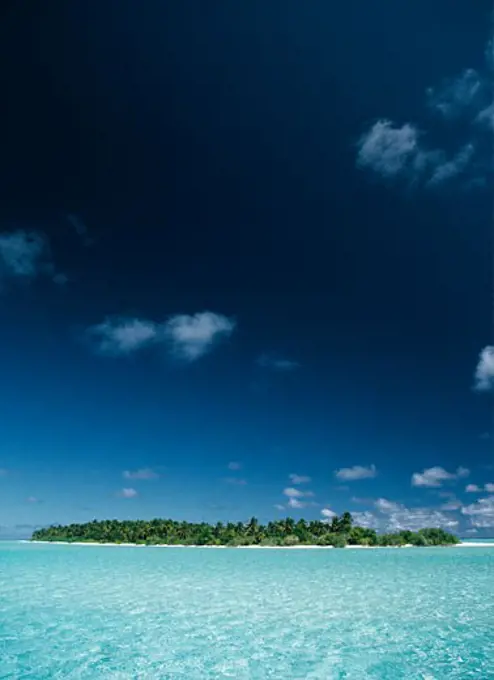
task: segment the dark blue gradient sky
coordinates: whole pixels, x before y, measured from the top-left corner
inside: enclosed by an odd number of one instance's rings
[[[0,242],[1,272],[0,521],[4,535],[24,534],[34,525],[106,517],[171,516],[188,520],[268,519],[285,514],[315,518],[325,509],[354,511],[361,522],[382,528],[432,523],[463,531],[491,533],[494,521],[490,388],[494,371],[492,356],[492,112],[489,108],[491,3],[350,1],[331,8],[329,2],[85,2],[10,4],[0,27],[0,59],[4,105],[0,165]],[[474,373],[482,348],[488,348],[480,368],[484,389],[475,391]]]

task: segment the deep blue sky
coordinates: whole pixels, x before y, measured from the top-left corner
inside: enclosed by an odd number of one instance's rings
[[[21,535],[33,525],[108,517],[170,516],[188,520],[240,520],[255,514],[262,522],[287,513],[310,518],[350,509],[364,522],[381,526],[435,524],[490,533],[494,524],[494,501],[485,485],[494,482],[491,429],[492,344],[492,112],[488,92],[491,1],[349,1],[330,8],[328,2],[84,2],[11,4],[0,26],[0,58],[3,101],[0,192],[1,327],[0,520],[4,535]],[[475,370],[482,348],[487,348],[477,381],[484,389],[473,391]],[[311,480],[288,479],[294,473]]]

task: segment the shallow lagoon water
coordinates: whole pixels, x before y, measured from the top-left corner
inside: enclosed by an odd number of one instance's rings
[[[135,678],[205,680],[212,678],[299,680],[391,680],[494,679],[494,551],[493,547],[356,550],[262,550],[63,546],[0,542],[0,678],[90,680]]]

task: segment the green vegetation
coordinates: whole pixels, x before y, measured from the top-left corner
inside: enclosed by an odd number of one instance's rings
[[[340,517],[334,517],[331,522],[300,520],[296,522],[291,518],[270,522],[263,527],[255,517],[246,523],[234,523],[210,525],[205,523],[198,524],[162,519],[127,521],[109,520],[63,526],[53,526],[35,531],[31,540],[42,541],[131,543],[153,545],[162,544],[175,545],[246,546],[250,545],[275,546],[315,545],[341,547],[348,545],[379,546],[402,546],[408,544],[419,546],[453,545],[459,542],[455,536],[439,528],[422,529],[418,532],[402,531],[392,534],[378,534],[373,530],[353,525],[352,515],[347,512]]]

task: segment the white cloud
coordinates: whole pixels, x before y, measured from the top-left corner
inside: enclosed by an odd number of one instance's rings
[[[384,177],[390,178],[399,175],[406,175],[417,170],[417,162],[423,153],[419,145],[419,134],[417,129],[409,123],[397,128],[390,120],[383,119],[376,122],[359,140],[357,161],[358,167],[371,169]]]
[[[283,491],[284,495],[288,496],[289,497],[301,497],[305,494],[304,493],[298,489],[293,488],[289,487],[290,488],[285,488]]]
[[[337,516],[335,512],[334,512],[329,508],[324,508],[322,509],[321,510],[321,515],[323,515],[327,520],[332,519],[332,518]]]
[[[381,498],[376,501],[376,506],[382,517],[378,518],[378,527],[384,531],[415,530],[422,528],[440,527],[446,529],[452,529],[458,526],[459,522],[451,516],[432,508],[421,507],[415,508],[409,508],[401,504]]]
[[[479,124],[484,125],[492,131],[494,131],[494,104],[490,104],[489,106],[480,111],[476,119]]]
[[[494,483],[486,483],[484,487],[484,490],[489,493],[493,493],[494,495]]]
[[[473,69],[465,69],[460,75],[455,78],[445,80],[440,86],[427,89],[427,102],[429,107],[446,118],[452,119],[465,115],[473,119],[483,107],[487,105],[486,97],[485,84],[479,73]]]
[[[293,484],[296,485],[308,483],[312,480],[309,476],[300,475],[293,473],[288,476]]]
[[[142,320],[137,318],[116,318],[92,327],[88,330],[88,336],[95,339],[97,350],[101,353],[106,355],[117,356],[128,355],[148,345],[152,342],[157,340],[159,332],[159,326],[151,321]]]
[[[28,503],[32,503],[35,504],[39,502],[39,500],[38,498],[33,496],[29,496],[26,500]]]
[[[357,480],[375,478],[377,475],[377,471],[376,466],[372,464],[368,467],[356,465],[352,467],[346,468],[342,468],[338,470],[334,473],[337,479],[344,481],[353,481]]]
[[[227,466],[229,470],[236,471],[240,470],[242,466],[240,462],[236,461],[230,461]]]
[[[56,275],[52,260],[50,246],[48,240],[44,234],[34,231],[17,230],[13,232],[0,234],[0,277],[18,278],[31,281],[41,276],[48,276],[61,283],[60,275]]]
[[[375,501],[375,505],[378,510],[384,513],[391,513],[399,511],[402,506],[399,504],[388,500],[383,498],[380,498]]]
[[[290,497],[288,501],[288,506],[295,509],[299,509],[303,508],[307,506],[307,503],[301,501],[294,497]]]
[[[475,502],[462,508],[461,512],[470,518],[472,526],[479,528],[487,528],[494,527],[494,495],[484,498],[482,498]]]
[[[450,473],[440,466],[435,466],[427,469],[424,469],[422,473],[413,473],[411,482],[412,486],[423,487],[440,487],[445,481],[453,481],[469,475],[469,470],[460,466],[455,473]]]
[[[452,497],[452,498],[441,505],[440,509],[443,511],[450,512],[459,510],[462,506],[462,502],[454,497]]]
[[[464,129],[467,122],[466,141],[460,145],[456,152],[451,153],[439,148],[428,148],[424,142],[424,136],[413,123],[397,124],[384,118],[374,123],[360,139],[357,146],[357,167],[372,171],[385,180],[396,179],[413,186],[418,184],[427,188],[435,188],[455,178],[463,177],[467,188],[484,185],[486,179],[492,170],[491,153],[485,151],[492,147],[492,140],[485,138],[486,132],[490,136],[494,130],[494,106],[492,94],[492,72],[481,73],[473,69],[466,69],[457,76],[444,80],[439,86],[428,88],[426,92],[427,110],[433,114],[439,114],[448,125],[461,119],[460,134]],[[492,42],[488,54],[488,69],[492,70],[494,63],[492,57]]]
[[[314,496],[313,492],[309,490],[305,491],[292,487],[288,487],[283,490],[283,494],[288,497],[288,505],[289,507],[298,509],[306,507],[310,505],[316,505],[312,502],[302,501],[301,498],[310,498]]]
[[[312,491],[302,491],[299,489],[292,487],[288,487],[283,490],[283,494],[289,497],[299,498],[304,497],[311,497],[314,495]]]
[[[481,488],[478,485],[474,484],[468,484],[465,488],[465,492],[468,493],[477,493],[481,492]]]
[[[271,355],[263,354],[257,360],[258,365],[264,368],[270,369],[275,371],[286,372],[292,371],[300,367],[299,363],[295,361],[276,357]]]
[[[124,317],[109,319],[102,323],[91,327],[87,330],[87,337],[92,340],[97,351],[103,354],[114,356],[128,355],[154,343],[166,345],[177,356],[188,361],[193,361],[210,351],[219,338],[230,335],[234,331],[235,323],[223,315],[210,312],[204,312],[193,315],[176,315],[162,323],[144,319]]]
[[[480,353],[478,363],[475,371],[474,380],[475,380],[474,387],[477,391],[488,391],[494,389],[494,346],[490,345],[484,348]]]
[[[138,495],[137,491],[133,488],[123,488],[119,493],[120,496],[124,498],[128,498],[128,499],[136,497]]]
[[[465,70],[456,77],[447,79],[438,87],[428,89],[427,94],[429,108],[450,121],[463,118],[477,125],[484,126],[489,130],[494,130],[494,106],[492,92],[492,74],[482,73],[470,68]],[[491,41],[486,52],[488,68],[492,71],[493,64],[491,55],[493,42]]]
[[[374,529],[376,530],[381,528],[381,523],[379,519],[372,513],[368,511],[362,512],[356,512],[352,513],[352,517],[355,525],[365,528]]]
[[[432,167],[430,177],[427,182],[430,187],[441,184],[452,179],[466,171],[473,158],[475,151],[475,147],[471,144],[465,144],[452,159],[448,160],[443,158]],[[436,157],[439,161],[439,156]]]
[[[124,478],[129,479],[142,480],[146,480],[157,479],[160,475],[151,468],[142,468],[135,470],[126,470],[122,473]]]
[[[164,328],[165,335],[169,338],[176,355],[188,361],[194,361],[211,350],[213,346],[219,339],[230,336],[235,328],[235,321],[223,315],[206,311],[192,315],[183,314],[174,316],[167,321]]]
[[[467,169],[473,157],[475,150],[474,146],[470,143],[461,148],[453,157],[449,158],[445,152],[439,149],[428,149],[422,142],[423,135],[412,125],[407,123],[400,127],[396,126],[389,120],[379,120],[360,138],[357,163],[360,168],[371,170],[386,179],[399,178],[411,183],[421,182],[430,187],[439,185],[459,175]]]
[[[275,504],[274,507],[276,509],[280,511],[281,511],[285,510],[285,506],[284,506],[281,504]]]

